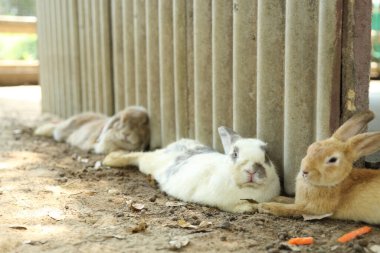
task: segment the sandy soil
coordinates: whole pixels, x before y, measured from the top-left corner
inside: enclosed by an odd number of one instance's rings
[[[361,227],[361,223],[327,220],[307,222],[297,219],[279,218],[262,214],[252,214],[240,215],[223,212],[213,208],[179,202],[159,191],[152,180],[132,168],[122,170],[105,168],[94,165],[103,157],[82,152],[63,143],[56,143],[50,139],[33,137],[32,128],[39,111],[38,87],[18,87],[15,93],[0,87],[0,159],[0,252],[165,252],[175,250],[185,252],[288,252],[294,250],[302,252],[371,252],[370,248],[380,244],[380,226],[373,226],[373,232],[344,245],[335,242],[337,238],[348,231]],[[285,243],[290,237],[313,236],[316,244],[291,249]],[[22,91],[26,91],[27,96],[21,97]],[[13,96],[16,100],[8,99]]]

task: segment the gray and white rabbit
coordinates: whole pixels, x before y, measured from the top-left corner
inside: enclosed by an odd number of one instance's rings
[[[71,117],[63,121],[55,123],[48,123],[39,127],[35,131],[35,135],[52,137],[57,141],[64,141],[85,151],[93,151],[99,154],[107,154],[115,150],[137,151],[146,149],[149,145],[150,135],[149,117],[147,111],[142,106],[131,106],[111,117],[108,117],[102,114],[92,112],[82,113]]]
[[[118,152],[111,152],[103,161],[103,165],[114,167],[122,167],[130,165],[138,166],[141,173],[152,175],[164,192],[183,201],[203,204],[216,207],[222,210],[236,213],[251,212],[256,210],[256,205],[247,201],[252,199],[258,202],[268,201],[280,194],[280,182],[274,166],[266,153],[266,142],[256,139],[243,138],[233,131],[225,127],[219,127],[219,132],[225,152],[222,154],[194,140],[183,139],[169,145],[165,148],[151,152],[136,152],[132,153]]]

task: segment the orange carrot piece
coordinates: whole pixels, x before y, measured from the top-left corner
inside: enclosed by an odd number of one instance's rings
[[[314,242],[314,241],[313,237],[299,237],[295,238],[292,238],[288,240],[288,243],[292,245],[306,245],[313,244]]]
[[[371,232],[372,228],[368,226],[365,226],[358,229],[357,229],[345,234],[339,238],[338,239],[337,241],[341,243],[344,243],[352,240],[361,235]]]

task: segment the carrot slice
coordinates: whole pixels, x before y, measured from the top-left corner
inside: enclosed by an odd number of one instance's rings
[[[313,244],[314,242],[314,241],[313,237],[299,237],[295,238],[292,238],[288,240],[288,243],[292,245],[306,245]]]
[[[337,241],[341,243],[344,243],[352,240],[361,235],[371,232],[372,228],[368,226],[365,226],[358,229],[357,229],[345,234],[339,238],[338,239]]]

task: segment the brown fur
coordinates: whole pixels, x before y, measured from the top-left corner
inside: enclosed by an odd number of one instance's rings
[[[68,119],[58,123],[48,123],[38,127],[35,131],[35,135],[52,137],[58,141],[65,141],[71,145],[86,151],[93,151],[96,153],[107,153],[118,150],[135,151],[144,150],[148,147],[150,138],[150,126],[148,114],[144,107],[136,106],[130,106],[111,117],[107,117],[101,114],[90,112],[78,114],[73,116]]]
[[[280,216],[300,216],[304,214],[313,215],[318,215],[332,213],[332,218],[362,221],[369,223],[380,224],[380,184],[380,170],[356,169],[352,169],[353,162],[362,156],[370,154],[380,149],[380,132],[360,134],[353,136],[365,127],[368,122],[373,119],[373,113],[369,111],[356,115],[339,128],[333,136],[329,139],[314,143],[308,148],[307,154],[301,162],[301,169],[296,180],[296,195],[294,204],[270,203],[263,203],[259,205],[259,211],[265,213],[269,213]],[[334,163],[332,158],[337,158]]]

